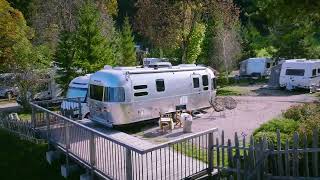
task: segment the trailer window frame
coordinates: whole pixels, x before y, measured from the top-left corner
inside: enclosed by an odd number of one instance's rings
[[[134,85],[133,88],[135,90],[147,89],[149,87],[146,85]]]
[[[208,75],[202,75],[202,80],[203,90],[205,90],[205,91],[209,89],[208,87],[209,85],[209,79]]]
[[[165,84],[164,79],[158,79],[154,80],[156,81],[156,88],[157,92],[164,92],[165,90]]]
[[[312,72],[312,77],[318,76],[317,75],[317,69],[313,69]]]
[[[200,78],[198,77],[193,77],[193,88],[196,88],[194,89],[199,88],[200,88]]]
[[[90,83],[89,91],[89,95],[90,99],[91,99],[99,101],[103,101],[104,99],[104,86],[97,85],[91,84]],[[100,89],[98,90],[102,92],[96,92],[98,91],[95,89],[99,88]],[[101,94],[102,95],[97,95],[97,94]]]
[[[142,92],[135,92],[134,95],[136,97],[140,97],[149,95],[148,94],[148,92],[144,91]]]
[[[305,74],[305,69],[286,69],[285,74],[285,75],[292,76],[304,76]]]
[[[212,85],[211,86],[211,90],[215,90],[217,87],[217,85],[216,78],[212,78],[211,81]]]
[[[104,90],[104,102],[125,102],[125,92],[124,87],[105,87]]]

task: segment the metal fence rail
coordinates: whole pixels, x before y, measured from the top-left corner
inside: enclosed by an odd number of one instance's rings
[[[129,145],[121,141],[112,138],[94,129],[88,127],[62,115],[62,114],[46,109],[48,108],[55,109],[50,106],[50,102],[41,102],[41,104],[31,103],[33,111],[32,116],[34,127],[38,132],[47,138],[49,142],[64,151],[66,155],[78,161],[89,169],[94,173],[106,178],[115,179],[179,179],[211,173],[214,168],[207,163],[212,161],[211,151],[213,144],[213,134],[218,129],[213,129],[186,137],[173,141],[143,149]]]

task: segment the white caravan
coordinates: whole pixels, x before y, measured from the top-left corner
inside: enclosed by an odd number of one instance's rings
[[[91,74],[87,74],[87,75],[74,78],[69,84],[69,85],[66,97],[69,98],[76,98],[76,97],[80,98],[81,104],[81,112],[82,116],[81,119],[89,117],[90,113],[87,103],[87,97],[88,89],[88,85]],[[78,109],[80,107],[79,106],[76,100],[66,101],[67,100],[63,101],[61,106],[62,110]],[[79,112],[80,111],[77,111],[73,114],[77,116],[78,116]]]
[[[169,63],[159,62],[151,62],[148,67],[124,67],[106,68],[91,75],[90,80],[88,101],[90,112],[90,119],[104,125],[110,126],[127,124],[150,119],[158,118],[161,113],[173,113],[180,109],[195,110],[205,108],[210,106],[210,100],[215,97],[216,91],[216,85],[215,76],[212,69],[201,66],[197,66],[193,64],[173,66]]]
[[[279,82],[281,87],[291,90],[296,88],[300,88],[309,89],[313,86],[319,86],[320,84],[320,60],[311,60],[299,59],[295,59],[293,60],[288,60],[282,61],[282,65],[281,69]]]
[[[250,58],[241,62],[240,63],[240,76],[245,77],[245,76],[249,77],[251,76],[258,77],[265,76],[269,76],[271,71],[271,67],[275,65],[274,61],[269,58]]]

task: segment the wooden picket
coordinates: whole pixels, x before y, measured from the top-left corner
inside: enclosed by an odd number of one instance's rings
[[[255,179],[259,180],[270,179],[303,179],[307,178],[312,179],[320,179],[319,174],[319,166],[318,155],[320,152],[318,131],[314,129],[312,139],[312,144],[308,144],[308,140],[306,135],[300,135],[296,132],[293,134],[292,141],[286,140],[285,144],[282,148],[281,139],[281,134],[278,129],[275,143],[269,141],[265,138],[258,140],[254,139],[252,135],[248,143],[247,144],[245,136],[242,140],[242,144],[240,145],[240,141],[237,133],[234,134],[234,138],[233,145],[230,139],[227,140],[227,144],[225,145],[224,132],[221,133],[221,141],[217,138],[213,149],[215,156],[213,159],[215,163],[213,167],[218,170],[218,178],[237,179],[237,180],[244,179]],[[227,163],[224,162],[227,157]],[[226,157],[225,158],[225,151],[226,151]]]

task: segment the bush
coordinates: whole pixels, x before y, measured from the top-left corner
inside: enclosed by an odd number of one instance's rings
[[[262,139],[265,137],[270,144],[272,142],[276,147],[277,143],[277,129],[279,129],[281,133],[281,144],[284,146],[288,138],[290,143],[291,143],[294,132],[299,128],[299,124],[297,121],[290,119],[281,118],[277,118],[263,124],[257,129],[255,130],[253,134],[255,139]]]
[[[224,72],[220,74],[217,79],[217,85],[221,87],[227,86],[229,83],[228,74],[225,72]]]
[[[309,143],[311,142],[313,133],[313,130],[317,129],[319,132],[320,128],[320,116],[319,114],[317,115],[311,116],[307,119],[301,123],[298,129],[300,136],[302,135],[306,135],[308,139]]]
[[[296,121],[303,121],[308,119],[313,116],[320,115],[320,110],[319,105],[318,105],[314,103],[310,103],[306,104],[300,105],[295,105],[290,108],[285,112],[283,113],[283,117],[288,119],[292,119]]]
[[[299,125],[299,123],[298,122],[291,119],[279,118],[277,118],[263,124],[257,129],[255,130],[253,134],[255,135],[260,132],[276,132],[278,128],[279,129],[281,133],[286,134],[292,134],[298,129]]]

